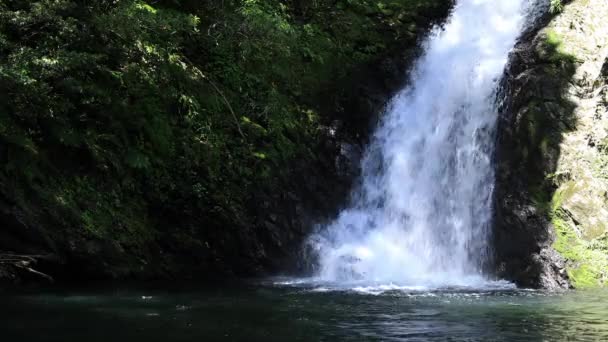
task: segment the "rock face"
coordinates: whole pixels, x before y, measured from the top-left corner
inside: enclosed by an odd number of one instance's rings
[[[548,288],[583,287],[605,283],[608,275],[608,174],[606,170],[608,155],[608,115],[606,107],[608,96],[608,6],[604,0],[577,0],[564,5],[562,12],[541,24],[542,28],[527,35],[513,52],[504,84],[504,104],[498,128],[498,159],[494,240],[498,276],[513,280],[520,286]]]

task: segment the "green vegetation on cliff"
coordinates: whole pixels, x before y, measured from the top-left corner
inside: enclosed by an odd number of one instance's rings
[[[0,197],[4,215],[23,218],[12,220],[38,229],[40,250],[80,259],[95,272],[102,268],[113,276],[159,271],[147,266],[159,251],[181,250],[203,269],[208,265],[239,263],[227,254],[243,248],[243,236],[259,234],[250,228],[261,204],[254,194],[279,192],[294,173],[293,164],[296,160],[303,164],[316,162],[323,145],[323,127],[341,107],[331,92],[349,79],[354,71],[387,53],[392,46],[412,46],[433,16],[440,17],[448,6],[445,1],[415,0],[361,0],[281,1],[277,0],[177,1],[106,0],[94,1],[64,0],[5,0],[0,5]],[[27,252],[33,249],[6,242],[0,249]],[[159,263],[170,268],[171,255],[165,255]]]

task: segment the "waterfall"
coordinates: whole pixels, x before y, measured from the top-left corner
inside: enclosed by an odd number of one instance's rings
[[[351,204],[334,220],[309,239],[318,260],[316,279],[335,283],[396,284],[408,286],[464,286],[486,281],[482,269],[488,257],[488,244],[492,214],[494,132],[497,113],[495,102],[499,80],[504,71],[508,56],[523,28],[530,0],[458,0],[447,24],[433,32],[425,42],[425,52],[414,67],[407,87],[394,97],[375,132],[362,161],[360,184],[353,190]]]

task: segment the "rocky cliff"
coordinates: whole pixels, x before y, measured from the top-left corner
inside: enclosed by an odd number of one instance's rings
[[[576,0],[553,9],[560,12],[539,21],[540,29],[533,30],[524,36],[512,54],[504,85],[504,101],[498,129],[498,160],[494,241],[498,274],[514,281],[522,286],[552,288],[596,286],[608,281],[608,148],[608,103],[608,4],[603,0]]]

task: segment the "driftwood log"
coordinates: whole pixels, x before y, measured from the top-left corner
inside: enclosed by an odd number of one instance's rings
[[[17,273],[30,276],[50,282],[54,282],[54,280],[51,276],[39,271],[34,268],[39,260],[53,260],[55,256],[49,255],[26,255],[7,253],[0,253],[0,268],[11,269],[11,268]]]

